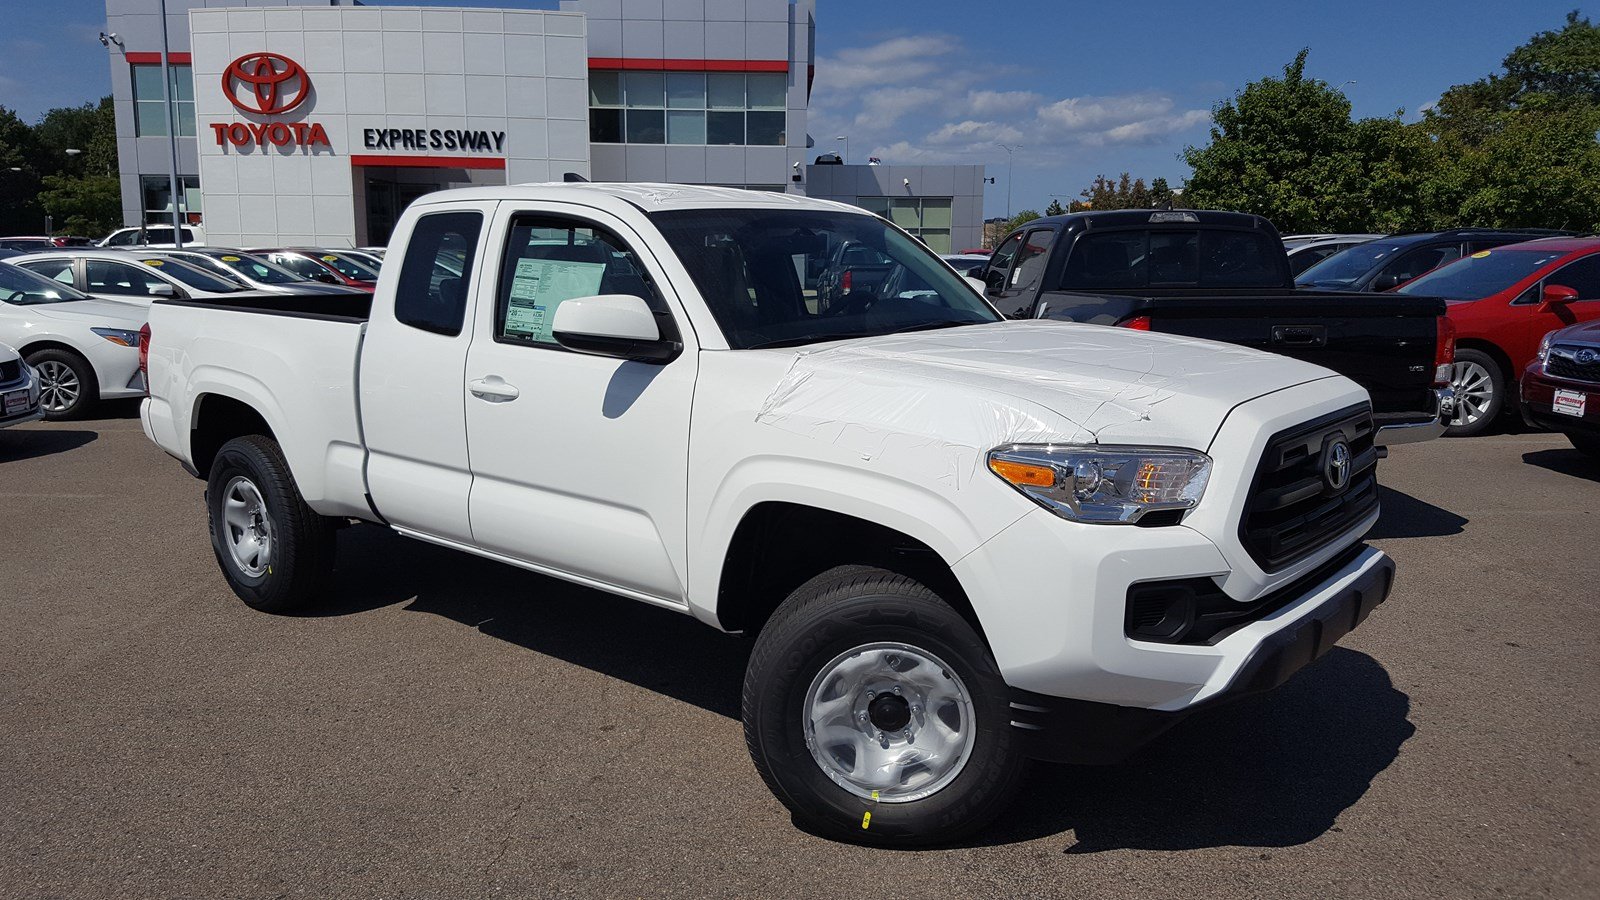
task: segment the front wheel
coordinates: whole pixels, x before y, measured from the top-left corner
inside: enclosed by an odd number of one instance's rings
[[[99,384],[93,368],[85,358],[73,352],[59,349],[46,349],[29,354],[26,363],[38,373],[40,392],[40,406],[46,419],[57,420],[80,418],[87,416],[99,402]]]
[[[1505,379],[1498,364],[1487,354],[1477,350],[1466,349],[1457,351],[1452,371],[1452,385],[1455,397],[1453,411],[1446,432],[1450,436],[1474,436],[1485,432],[1494,425],[1504,407]]]
[[[762,779],[802,824],[823,835],[847,841],[898,847],[946,843],[979,829],[1004,809],[1025,774],[1026,762],[1010,729],[1006,686],[982,639],[964,618],[929,588],[910,578],[880,569],[852,566],[833,569],[801,586],[780,606],[757,639],[744,682],[743,716],[747,745]]]
[[[298,611],[317,599],[331,576],[334,556],[334,529],[332,521],[312,511],[301,496],[276,441],[263,436],[253,435],[230,440],[218,450],[208,477],[207,495],[211,540],[219,566],[235,594],[254,609],[277,614]]]

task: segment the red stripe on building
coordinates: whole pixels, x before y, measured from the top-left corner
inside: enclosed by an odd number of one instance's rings
[[[434,168],[503,169],[507,166],[505,158],[489,157],[463,157],[400,155],[351,155],[349,158],[352,165],[365,166]]]
[[[727,60],[705,59],[667,59],[591,57],[587,66],[593,70],[643,70],[689,72],[787,72],[790,64],[785,60]]]
[[[125,60],[130,64],[160,64],[162,55],[158,52],[125,52]],[[188,52],[172,52],[167,55],[168,64],[192,64],[192,54]]]

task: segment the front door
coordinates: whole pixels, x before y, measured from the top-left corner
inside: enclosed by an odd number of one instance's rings
[[[1579,299],[1568,304],[1551,306],[1542,309],[1538,292],[1532,299],[1528,324],[1522,333],[1521,347],[1508,347],[1516,360],[1525,362],[1535,354],[1543,336],[1553,330],[1600,318],[1600,253],[1579,259],[1546,276],[1539,287],[1558,285],[1571,288],[1577,292]],[[1520,377],[1519,369],[1513,377]]]
[[[681,607],[686,587],[686,490],[689,418],[697,358],[687,326],[680,329],[686,350],[664,366],[571,352],[555,342],[550,330],[557,308],[567,299],[604,294],[631,294],[646,299],[666,332],[686,321],[655,260],[621,220],[575,205],[570,214],[522,211],[503,203],[491,235],[492,246],[505,249],[502,265],[478,306],[476,336],[469,351],[463,386],[473,481],[470,504],[473,539],[478,546],[577,580],[618,588],[639,598]]]

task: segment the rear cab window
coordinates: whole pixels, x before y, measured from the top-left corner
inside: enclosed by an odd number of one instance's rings
[[[425,215],[418,219],[408,243],[397,284],[394,309],[397,321],[414,328],[450,337],[458,336],[462,332],[468,291],[483,221],[483,214],[476,212],[448,212]]]
[[[1288,280],[1280,242],[1264,232],[1223,229],[1130,229],[1088,232],[1079,236],[1072,248],[1061,278],[1062,290],[1125,290],[1149,287],[1260,288],[1287,286]]]

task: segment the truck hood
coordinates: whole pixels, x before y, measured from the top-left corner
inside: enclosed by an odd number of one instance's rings
[[[1276,355],[1220,343],[1119,328],[1038,319],[840,342],[800,352],[757,414],[759,422],[836,443],[868,455],[909,440],[966,447],[980,453],[1007,443],[1075,443],[1144,444],[1206,449],[1230,410],[1249,399],[1299,384],[1339,376],[1325,368]]]

